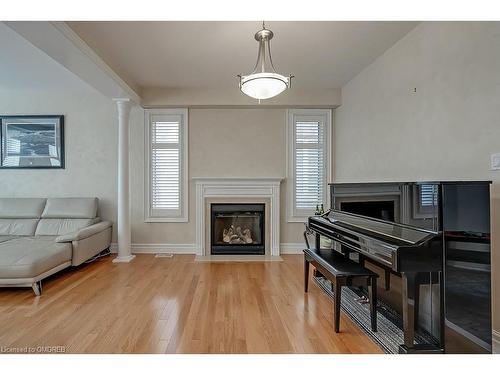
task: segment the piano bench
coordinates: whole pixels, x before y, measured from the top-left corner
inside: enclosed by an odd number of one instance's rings
[[[378,274],[366,268],[335,250],[329,249],[304,249],[304,270],[305,292],[307,293],[308,289],[309,273],[309,265],[311,264],[325,276],[329,280],[332,282],[332,290],[334,293],[334,326],[335,332],[339,333],[341,300],[341,287],[352,285],[353,279],[365,279],[367,283],[369,295],[371,322],[371,330],[377,332],[377,314],[376,310],[377,302],[377,282]]]

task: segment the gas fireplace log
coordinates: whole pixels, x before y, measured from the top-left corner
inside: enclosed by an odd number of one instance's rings
[[[240,226],[235,228],[232,224],[229,229],[223,229],[223,242],[231,244],[250,244],[254,242],[251,234],[251,230],[247,228],[242,231]]]

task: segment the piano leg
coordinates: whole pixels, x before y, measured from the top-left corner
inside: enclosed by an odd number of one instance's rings
[[[412,351],[414,345],[415,327],[415,317],[414,313],[415,309],[415,302],[414,297],[416,273],[402,273],[402,301],[403,321],[404,339],[403,348],[400,347],[400,352],[407,352]]]
[[[368,288],[369,292],[370,308],[371,324],[371,330],[374,332],[378,331],[377,330],[377,308],[376,310],[377,302],[377,278],[375,277],[370,277],[368,280],[368,284],[369,284]]]
[[[309,273],[309,261],[304,256],[304,290],[306,294],[308,291]]]
[[[391,275],[390,270],[386,269],[384,270],[385,274],[384,276],[385,286],[385,290],[388,291],[390,290],[390,279]]]
[[[358,253],[359,255],[359,264],[363,267],[365,267],[365,258],[362,254]]]
[[[410,273],[402,273],[402,299],[404,342],[399,348],[399,353],[411,354],[412,353],[424,354],[443,353],[443,350],[441,346],[437,346],[431,343],[423,344],[414,344],[415,331],[418,325],[418,315],[420,291],[420,285],[429,282],[429,275],[426,273],[418,273],[412,272]]]
[[[317,234],[315,236],[315,247],[316,249],[320,249],[320,236],[321,235]],[[323,275],[316,269],[314,269],[313,273],[314,277],[323,277]]]
[[[420,287],[421,283],[417,280],[414,287],[414,298],[413,296],[414,303],[414,330],[416,331],[418,327],[419,321],[419,312],[420,292]]]
[[[338,278],[335,283],[335,286],[332,285],[332,290],[334,287],[334,329],[336,333],[339,333],[340,320],[341,304],[341,292],[342,284],[341,282]]]

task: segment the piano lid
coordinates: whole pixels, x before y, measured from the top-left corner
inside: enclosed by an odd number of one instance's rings
[[[351,231],[382,239],[390,243],[401,245],[415,245],[432,237],[438,233],[427,230],[402,224],[377,219],[332,209],[323,217],[335,226]]]

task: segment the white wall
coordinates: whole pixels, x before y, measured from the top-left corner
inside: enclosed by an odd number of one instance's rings
[[[101,200],[100,215],[116,224],[117,132],[116,104],[93,89],[4,24],[0,22],[0,93],[0,114],[65,114],[66,169],[62,170],[0,170],[0,196],[12,197],[49,196],[97,196]],[[266,104],[253,109],[235,108],[239,104],[258,106],[256,102],[248,100],[236,89],[219,96],[215,91],[200,90],[193,98],[194,93],[175,90],[166,95],[164,90],[147,96],[148,103],[159,106],[183,103],[201,105],[232,105],[232,108],[189,109],[189,177],[286,177],[285,131],[285,105],[324,103],[330,107],[338,106],[340,98],[339,89],[323,90],[312,94],[296,91],[285,94],[270,104],[281,105],[280,110]],[[194,184],[190,179],[189,208],[189,223],[144,223],[144,111],[138,107],[133,107],[130,118],[130,167],[132,242],[138,244],[164,243],[171,244],[195,244],[195,219]],[[302,243],[303,224],[286,223],[285,198],[286,188],[282,185],[282,206],[281,243]],[[112,239],[116,242],[116,231]]]
[[[339,106],[341,102],[341,92],[340,88],[334,88],[330,89],[320,88],[308,89],[294,86],[292,90],[288,90],[277,96],[259,103],[256,99],[251,98],[241,93],[238,89],[236,85],[230,88],[221,87],[217,88],[206,88],[200,87],[163,89],[161,88],[150,88],[141,90],[142,105],[146,107],[165,106],[172,106],[199,107],[203,108],[210,107],[226,107],[230,106],[242,108],[245,107],[262,108],[271,107],[328,108],[335,108]]]
[[[100,198],[99,214],[102,218],[116,222],[117,136],[116,116],[113,102],[82,83],[77,87],[73,86],[66,89],[58,87],[32,90],[24,88],[16,89],[0,89],[0,115],[18,115],[43,114],[56,115],[61,114],[65,116],[65,169],[41,170],[10,170],[0,169],[0,197],[77,197],[84,196]]]
[[[286,177],[285,143],[285,109],[189,109],[189,186],[189,223],[144,223],[144,110],[134,106],[131,113],[131,172],[131,202],[132,242],[140,244],[157,243],[180,244],[195,244],[195,206],[193,177]],[[0,90],[0,113],[5,115],[26,114],[65,114],[65,128],[66,168],[62,170],[0,170],[0,196],[16,197],[49,196],[97,196],[100,200],[100,216],[116,223],[117,125],[115,103],[82,83],[66,90],[59,87],[30,90],[25,88]],[[302,243],[303,224],[286,223],[285,199],[286,189],[282,186],[282,243]]]
[[[189,186],[189,223],[144,223],[144,112],[136,106],[131,113],[131,172],[131,201],[132,243],[142,243],[195,244],[195,206],[193,177],[285,177],[285,109],[193,109],[189,111]],[[38,90],[19,89],[0,90],[0,113],[6,115],[27,114],[65,114],[65,128],[66,168],[61,170],[0,170],[0,196],[23,197],[97,196],[100,200],[100,215],[105,219],[116,222],[117,136],[116,104],[83,84],[81,88],[68,91],[59,88]],[[282,243],[302,243],[303,224],[286,223],[285,199],[286,189],[282,186]]]
[[[286,109],[189,109],[189,223],[144,223],[144,123],[137,113],[132,115],[131,144],[131,186],[132,208],[132,241],[139,244],[150,243],[183,244],[195,244],[195,186],[192,179],[198,177],[286,177],[286,156],[285,133]],[[282,196],[281,225],[281,243],[302,243],[303,224],[286,223],[285,198],[286,190],[283,184],[281,191]]]
[[[492,193],[492,249],[493,257],[494,329],[500,331],[500,213],[500,171],[489,171],[490,153],[500,152],[500,23],[451,23],[447,22],[427,23],[418,26],[347,84],[342,90],[342,105],[336,112],[335,151],[335,182],[422,180],[493,180]]]
[[[0,106],[0,115],[65,115],[65,169],[43,170],[12,170],[0,169],[0,197],[75,197],[84,196],[100,198],[99,214],[102,218],[116,222],[117,136],[117,125],[115,105],[112,101],[97,92],[78,78],[28,42],[4,24],[0,23]]]

